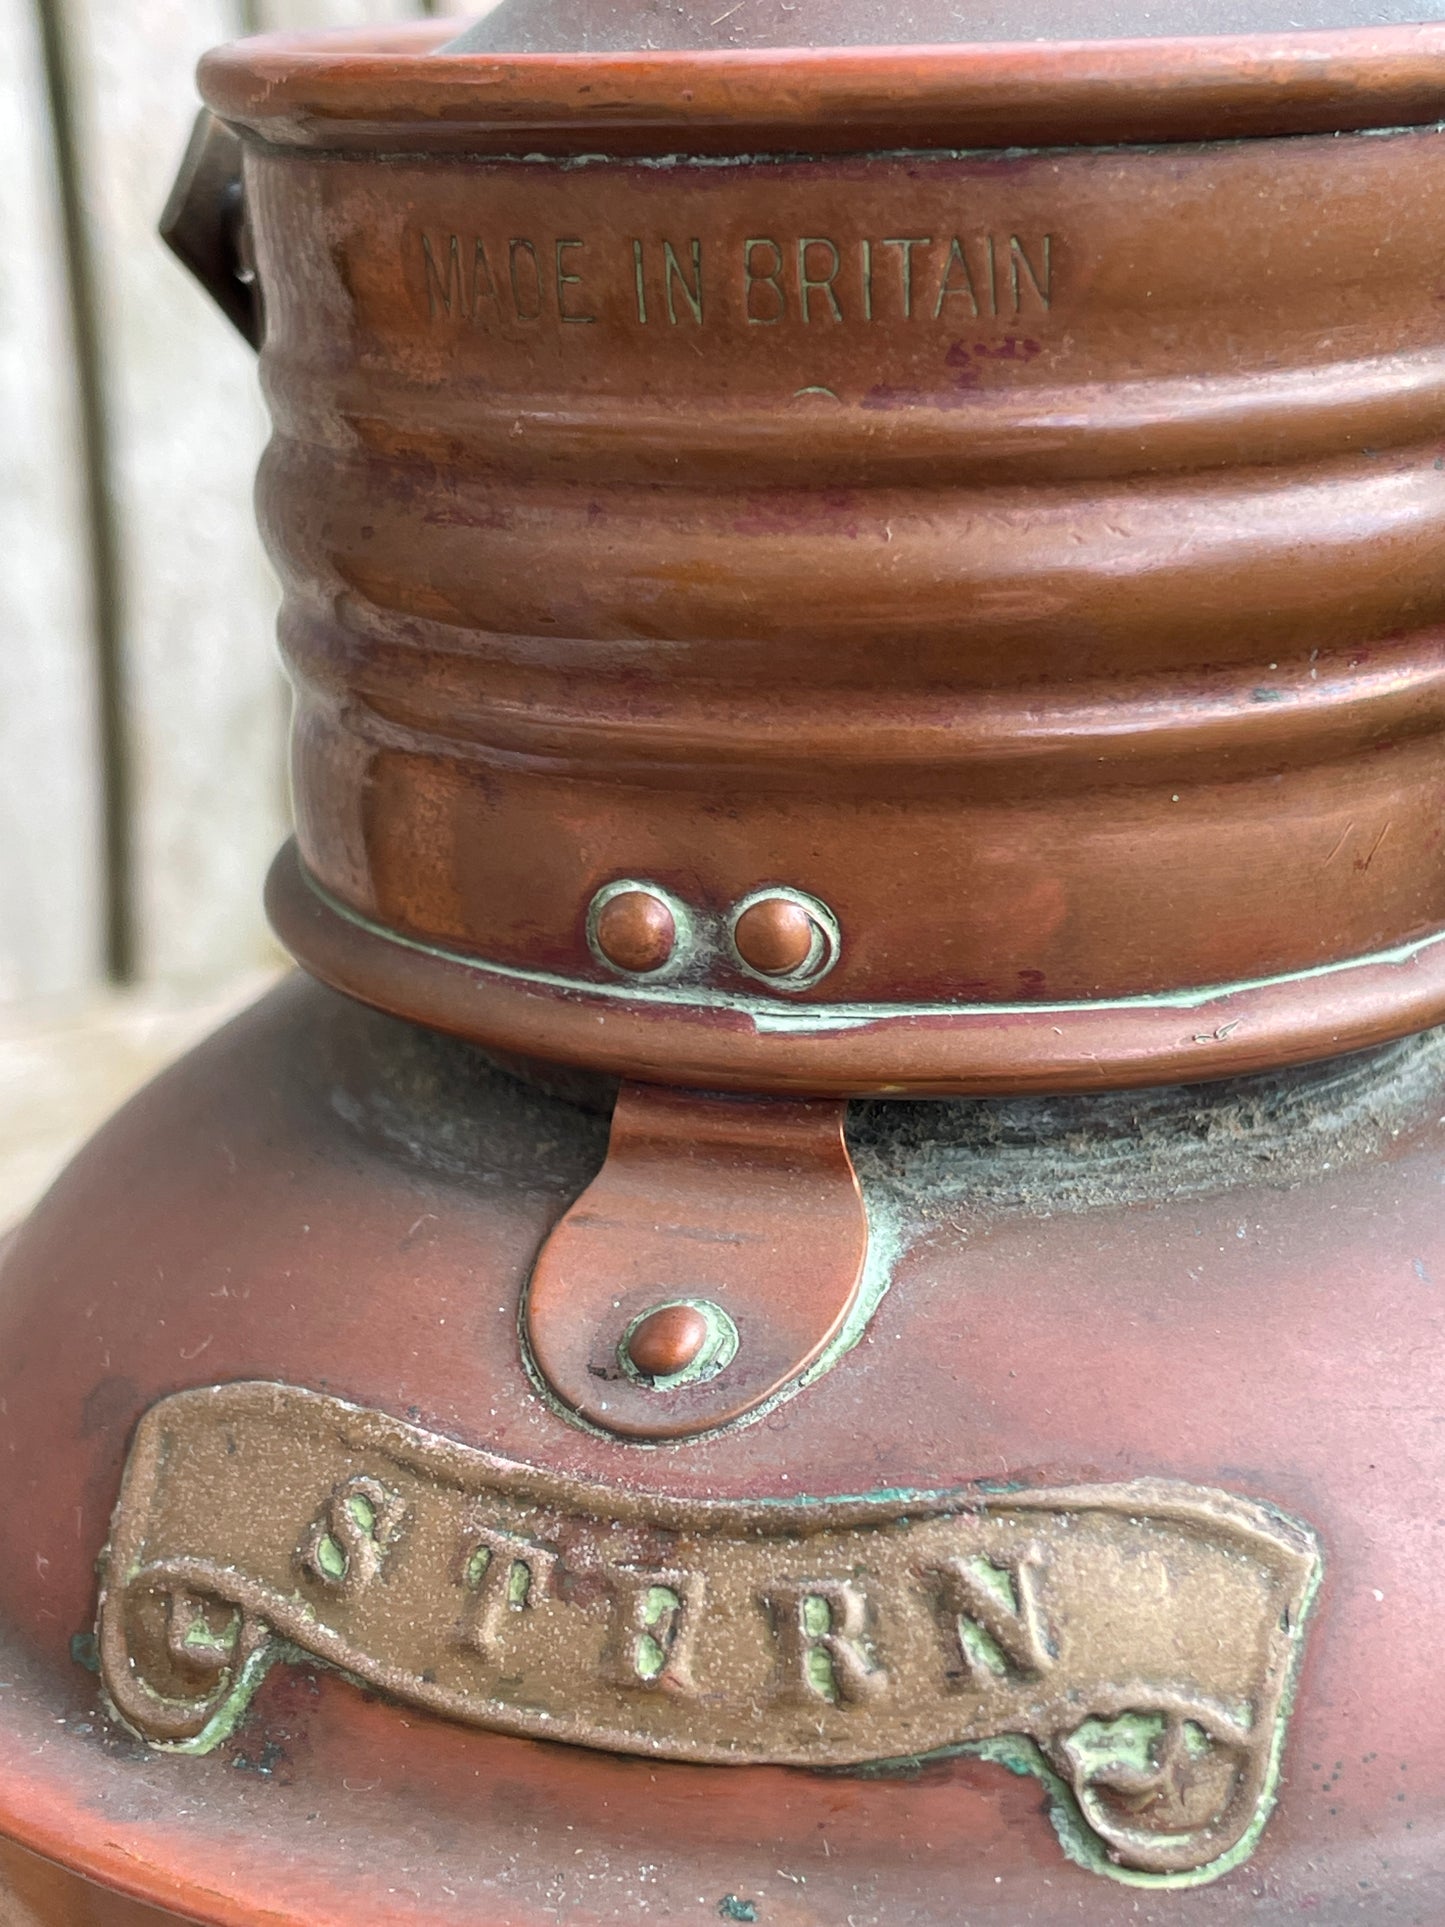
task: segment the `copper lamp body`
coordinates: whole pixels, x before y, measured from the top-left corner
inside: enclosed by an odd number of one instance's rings
[[[258,487],[293,689],[296,828],[268,894],[299,974],[144,1093],[103,1131],[5,1248],[0,1278],[1,1895],[24,1927],[478,1927],[634,1917],[798,1923],[1420,1922],[1445,1917],[1445,1599],[1433,1546],[1443,1476],[1445,801],[1445,25],[1392,5],[989,6],[504,4],[479,22],[243,41],[202,64],[206,112],[164,224],[169,241],[258,348],[275,430]]]

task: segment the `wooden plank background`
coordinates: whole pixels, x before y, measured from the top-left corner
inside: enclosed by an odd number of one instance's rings
[[[96,981],[105,960],[96,911],[104,896],[96,825],[101,802],[81,413],[69,343],[69,291],[62,215],[53,182],[43,47],[32,0],[0,0],[0,168],[0,424],[0,771],[0,1002],[77,993]]]
[[[70,1108],[77,1133],[176,1044],[276,957],[259,906],[265,867],[286,832],[285,693],[274,646],[275,589],[254,529],[250,490],[265,431],[253,356],[157,240],[156,226],[197,109],[192,72],[205,47],[246,32],[486,10],[437,0],[0,0],[0,600],[0,1102],[0,1216],[62,1153]],[[5,1131],[30,1161],[7,1194]],[[86,1026],[100,1039],[124,1037],[108,1074],[104,1044],[87,1063]],[[47,1092],[37,1104],[27,1127],[24,1090]],[[53,1075],[56,1062],[86,1068],[71,1078]]]

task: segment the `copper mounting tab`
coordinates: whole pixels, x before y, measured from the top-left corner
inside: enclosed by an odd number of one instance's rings
[[[868,1246],[868,1220],[843,1132],[846,1106],[840,1101],[797,1102],[704,1095],[627,1083],[618,1097],[606,1166],[545,1244],[532,1275],[524,1315],[525,1338],[538,1373],[573,1413],[606,1431],[653,1442],[695,1436],[741,1418],[802,1377],[840,1334],[858,1297]],[[691,1308],[705,1330],[671,1376],[655,1378],[639,1367],[633,1338],[672,1308]]]

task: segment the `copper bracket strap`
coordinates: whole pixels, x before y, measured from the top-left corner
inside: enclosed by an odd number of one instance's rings
[[[844,1101],[792,1101],[707,1095],[625,1083],[618,1100],[605,1167],[544,1245],[530,1281],[524,1331],[536,1369],[564,1405],[593,1426],[631,1438],[661,1440],[696,1436],[743,1417],[802,1377],[839,1337],[858,1298],[868,1246],[867,1215],[844,1137]],[[653,1354],[637,1336],[676,1328],[679,1351],[670,1359]]]

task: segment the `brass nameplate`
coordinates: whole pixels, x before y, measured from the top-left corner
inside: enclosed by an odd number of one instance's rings
[[[117,1713],[148,1742],[204,1751],[230,1732],[270,1663],[301,1651],[402,1700],[481,1727],[677,1761],[842,1768],[970,1749],[1039,1775],[1053,1790],[1061,1839],[1084,1863],[1131,1878],[1178,1883],[1215,1877],[1251,1850],[1269,1810],[1305,1617],[1320,1569],[1314,1535],[1273,1511],[1220,1493],[1160,1482],[1038,1491],[979,1491],[756,1503],[676,1500],[605,1488],[515,1464],[330,1398],[280,1385],[245,1384],[179,1394],[144,1418],[124,1480],[100,1603],[99,1640],[104,1683]]]

